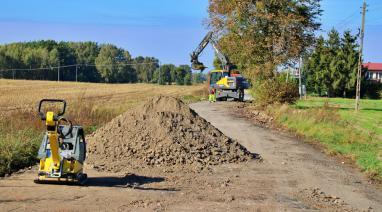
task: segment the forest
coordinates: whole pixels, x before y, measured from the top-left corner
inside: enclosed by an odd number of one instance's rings
[[[10,79],[51,80],[90,82],[123,83],[151,83],[188,85],[194,83],[200,83],[203,79],[202,75],[196,73],[193,75],[189,66],[185,65],[176,66],[172,64],[167,64],[160,66],[160,61],[154,57],[146,57],[142,56],[132,57],[129,51],[111,44],[99,44],[95,42],[58,42],[51,40],[43,40],[39,41],[23,42],[0,45],[0,77]]]

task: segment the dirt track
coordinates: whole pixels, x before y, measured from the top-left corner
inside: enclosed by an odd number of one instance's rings
[[[0,210],[8,211],[13,210],[45,210],[68,211],[84,209],[89,210],[115,211],[136,210],[140,211],[165,210],[176,211],[183,210],[194,211],[199,210],[218,211],[227,210],[236,211],[240,210],[277,211],[315,211],[319,210],[342,211],[351,210],[368,211],[382,211],[382,191],[369,184],[366,178],[356,170],[338,162],[310,146],[280,133],[258,127],[244,118],[237,117],[231,113],[232,103],[219,103],[213,104],[202,102],[191,105],[193,109],[228,136],[234,138],[252,152],[260,154],[263,158],[263,162],[254,161],[249,163],[221,165],[198,173],[166,173],[153,170],[148,170],[133,174],[123,173],[102,173],[88,168],[87,172],[90,178],[87,187],[51,185],[37,185],[32,182],[36,171],[32,170],[0,180]]]

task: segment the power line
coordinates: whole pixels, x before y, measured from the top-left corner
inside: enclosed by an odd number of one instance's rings
[[[12,72],[13,79],[15,79],[15,72],[18,71],[28,71],[47,70],[52,70],[57,69],[57,82],[60,82],[60,69],[63,68],[75,67],[75,79],[77,83],[78,81],[78,67],[82,66],[85,67],[111,67],[117,65],[126,65],[130,66],[145,65],[149,65],[156,64],[160,66],[160,62],[158,61],[159,62],[155,62],[135,63],[122,63],[118,62],[114,64],[105,65],[87,64],[79,64],[65,65],[61,66],[58,62],[58,66],[51,66],[43,68],[16,68],[4,69],[0,69],[1,77],[3,76],[3,73],[8,72]]]
[[[32,68],[34,69],[28,68],[19,68],[15,69],[15,68],[8,69],[4,69],[0,70],[1,71],[26,71],[39,70],[54,69],[58,68],[73,67],[77,65],[64,65],[66,66],[57,66],[42,68]],[[76,64],[78,65],[80,64]]]
[[[91,64],[87,64],[84,66],[89,66],[94,67],[92,66],[96,67],[94,66],[102,67],[106,67],[116,65],[143,65],[156,64],[160,64],[157,62],[149,62],[147,63],[122,63],[122,64],[120,63],[108,65],[101,65]]]
[[[97,67],[95,66],[102,67],[107,67],[115,65],[145,65],[154,64],[158,64],[158,62],[148,62],[146,63],[119,63],[107,65],[86,64],[77,64],[58,66],[51,66],[43,68],[19,68],[1,69],[0,71],[4,72],[11,71],[28,71],[43,70],[56,69],[61,68],[76,67],[80,66],[91,67]]]
[[[333,26],[336,27],[337,27],[341,25],[344,26],[345,24],[345,26],[350,22],[352,21],[354,17],[358,14],[358,10],[354,12],[350,15],[336,24],[336,25]]]

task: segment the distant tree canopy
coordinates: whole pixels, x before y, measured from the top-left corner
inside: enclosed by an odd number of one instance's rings
[[[239,69],[246,71],[248,76],[261,74],[268,77],[274,75],[278,66],[284,64],[294,62],[304,52],[305,48],[314,44],[314,31],[319,29],[320,24],[316,20],[321,13],[319,0],[243,0],[239,1],[223,0],[209,0],[209,25],[219,38],[219,45],[224,52],[229,58],[231,62],[237,65]]]
[[[137,76],[136,71],[131,64],[133,61],[129,52],[109,44],[101,46],[100,52],[95,60],[96,67],[100,74],[103,79],[107,82],[114,82],[112,83],[119,82],[117,83],[126,82],[137,82]]]
[[[140,56],[132,58],[128,51],[110,44],[98,44],[94,42],[58,42],[51,40],[44,40],[40,41],[13,43],[4,45],[0,45],[0,78],[32,79],[35,80],[57,80],[58,66],[60,66],[60,80],[65,81],[75,81],[77,72],[78,81],[87,82],[131,83],[139,82],[150,83],[171,84],[175,83],[180,85],[192,83],[192,74],[190,68],[186,65],[177,66],[170,64],[160,67],[158,58],[151,57],[146,57]],[[24,69],[14,71],[8,69]],[[77,64],[77,67],[72,65]]]
[[[189,65],[181,65],[177,67],[175,65],[171,64],[163,64],[159,69],[155,70],[154,74],[153,81],[158,82],[163,85],[167,84],[169,85],[174,83],[178,85],[190,85],[194,82],[195,84],[200,83],[200,81],[194,80],[193,82],[193,74]]]

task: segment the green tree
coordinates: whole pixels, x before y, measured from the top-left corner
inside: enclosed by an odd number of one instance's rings
[[[48,62],[50,69],[45,70],[46,74],[44,75],[47,76],[48,79],[53,80],[57,80],[57,70],[52,68],[53,67],[57,67],[59,64],[59,53],[57,49],[55,48],[49,52],[49,58]]]
[[[185,76],[184,77],[184,85],[191,85],[192,83],[192,73],[190,72],[186,72]]]
[[[247,71],[247,75],[251,77],[260,74],[270,76],[275,76],[277,66],[295,61],[299,58],[306,48],[312,45],[315,38],[314,33],[321,26],[316,20],[321,13],[319,0],[281,0],[275,1],[263,0],[251,1],[253,0],[232,1],[210,0],[209,9],[210,20],[208,25],[220,36],[219,45],[225,54],[229,57],[231,62],[237,65],[239,69],[243,69]]]
[[[282,103],[291,101],[284,101],[288,98],[283,98],[279,94],[285,91],[273,89],[284,89],[288,91],[284,96],[291,96],[296,95],[295,86],[281,81],[277,81],[277,67],[295,63],[303,55],[306,50],[314,44],[315,36],[315,31],[321,26],[317,20],[321,13],[320,6],[320,0],[243,0],[239,1],[219,0],[209,0],[209,25],[218,37],[218,44],[224,54],[229,58],[230,62],[236,65],[238,69],[244,71],[243,74],[253,82],[255,93],[263,93],[262,97],[266,98],[263,102],[271,103],[278,102]],[[262,91],[255,89],[264,89]]]
[[[204,82],[206,77],[205,76],[204,74],[200,73],[192,73],[192,84],[199,84]]]
[[[178,67],[177,67],[175,71],[175,81],[177,85],[183,85],[184,83],[184,78],[186,74],[186,70],[182,69],[184,68]]]
[[[161,66],[159,70],[160,72],[160,80],[159,78],[160,84],[166,84],[171,85],[172,81],[173,81],[172,76],[176,68],[175,65],[171,64],[165,64]]]
[[[356,36],[352,35],[350,31],[345,31],[342,39],[341,52],[342,60],[344,61],[343,68],[345,76],[343,84],[342,83],[343,89],[343,96],[346,97],[350,97],[354,95],[355,95],[356,79],[357,72],[358,68],[358,56],[359,58],[358,47],[359,47],[357,43],[358,36]]]
[[[192,76],[191,75],[191,70],[190,66],[186,65],[180,65],[176,70],[175,78],[176,84],[181,85],[188,85],[192,82],[188,80],[190,80],[188,77]],[[186,78],[187,76],[187,80]]]
[[[307,56],[304,61],[306,62],[303,66],[303,71],[304,77],[306,80],[307,87],[307,91],[320,95],[321,95],[322,91],[322,81],[320,73],[321,73],[321,69],[322,69],[320,61],[321,61],[321,57],[324,53],[323,52],[325,48],[325,39],[321,35],[317,40],[315,48],[311,55]]]
[[[213,61],[213,65],[216,70],[218,70],[222,69],[222,65],[221,62],[218,57],[215,56]]]
[[[113,45],[108,44],[102,46],[98,55],[95,61],[97,69],[99,70],[101,75],[105,82],[121,83],[124,82],[136,82],[136,73],[132,66],[127,64],[127,63],[131,62],[131,57],[129,52],[120,49]]]
[[[101,78],[101,77],[96,67],[92,66],[88,66],[88,64],[95,64],[95,61],[99,53],[100,49],[100,48],[97,43],[93,42],[69,42],[69,47],[73,49],[75,53],[76,57],[76,64],[80,64],[77,68],[78,76],[78,80],[84,82],[99,82]]]
[[[323,70],[324,71],[323,76],[324,79],[323,82],[327,90],[327,94],[329,97],[334,96],[336,95],[336,91],[339,89],[341,82],[342,78],[341,77],[341,68],[340,64],[341,64],[339,53],[340,53],[340,47],[341,45],[339,33],[334,29],[333,29],[329,32],[328,36],[329,36],[327,43],[327,53],[325,56],[325,60],[322,61],[328,64],[326,66]]]
[[[139,56],[135,58],[134,59],[134,67],[137,73],[138,81],[139,82],[151,82],[153,78],[154,71],[159,67],[159,60],[155,58],[151,57],[145,57]]]
[[[319,95],[326,95],[330,97],[349,97],[354,94],[354,90],[356,81],[357,63],[358,53],[357,36],[353,36],[349,31],[345,31],[342,38],[337,31],[333,29],[328,34],[328,39],[326,40],[321,36],[318,38],[316,46],[312,54],[305,60],[304,71],[307,80],[308,87],[308,91],[313,92]]]

